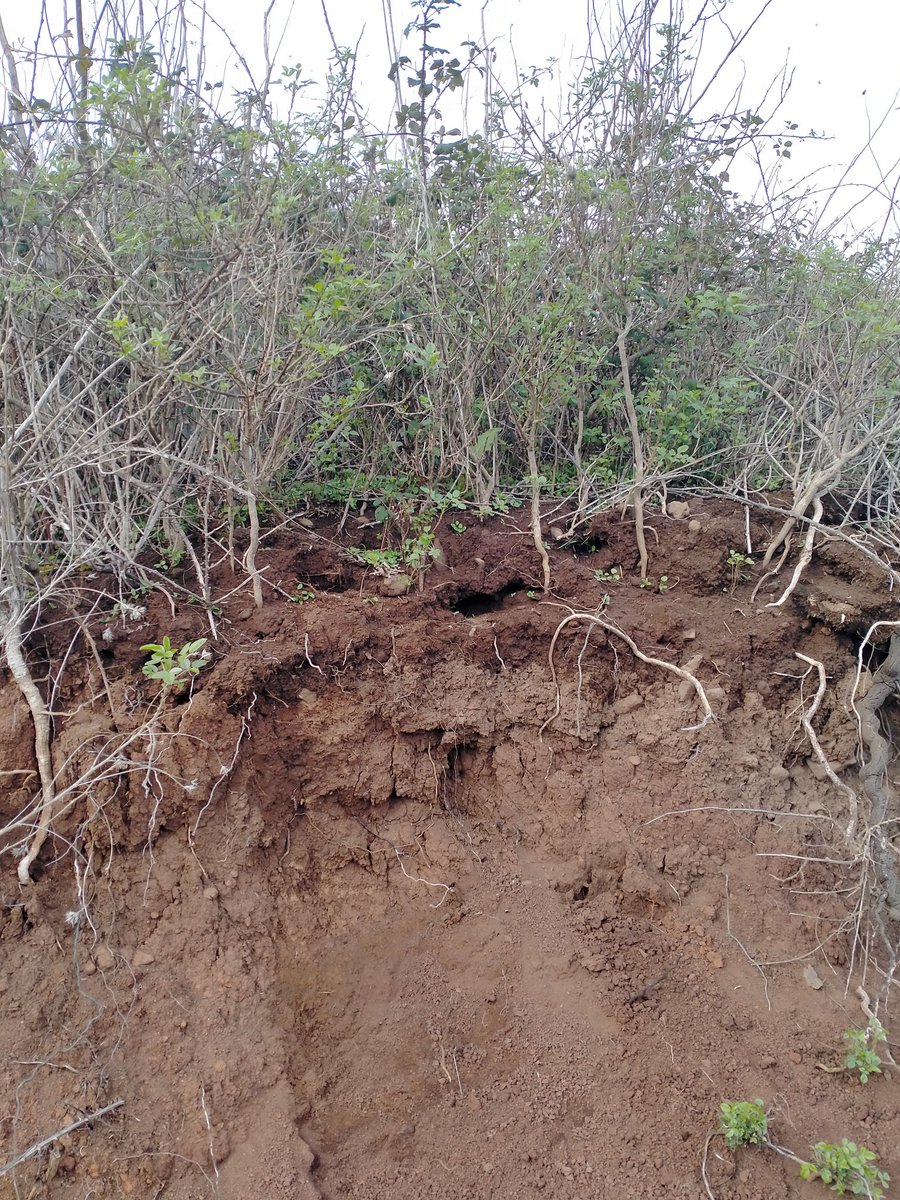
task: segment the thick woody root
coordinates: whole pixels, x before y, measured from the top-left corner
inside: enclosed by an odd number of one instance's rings
[[[820,526],[820,521],[823,514],[823,507],[821,499],[817,495],[813,502],[813,514],[807,530],[800,556],[796,565],[790,581],[781,596],[776,600],[766,605],[767,608],[781,607],[793,593],[804,571],[811,561],[816,533]]]
[[[25,885],[31,882],[30,871],[48,835],[52,818],[56,794],[50,749],[50,716],[44,700],[31,674],[23,653],[20,624],[13,617],[9,622],[4,639],[4,648],[11,673],[29,707],[33,721],[35,752],[41,784],[41,796],[32,838],[26,854],[20,860],[17,871],[20,884]]]
[[[864,759],[860,774],[863,791],[869,804],[869,825],[872,841],[872,854],[877,884],[891,920],[900,924],[900,861],[891,840],[890,826],[899,814],[890,812],[890,788],[888,770],[892,754],[891,742],[883,734],[878,715],[883,704],[891,697],[900,694],[900,633],[891,636],[887,658],[875,672],[870,687],[863,698],[853,703],[857,714]]]

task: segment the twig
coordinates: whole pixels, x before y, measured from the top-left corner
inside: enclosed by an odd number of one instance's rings
[[[661,975],[654,979],[633,995],[624,1002],[630,1006],[641,1001],[648,999],[651,994],[670,974],[670,970],[666,970]]]
[[[4,1176],[32,1157],[38,1154],[60,1138],[116,1110],[124,1105],[124,1099],[119,1098],[102,1108],[86,1115],[49,1136],[41,1140],[0,1168],[0,1177]]]

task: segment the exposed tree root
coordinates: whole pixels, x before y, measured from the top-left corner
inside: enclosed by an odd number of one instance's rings
[[[812,720],[818,711],[825,694],[827,683],[824,665],[819,661],[796,651],[796,657],[817,671],[818,679],[818,688],[812,703],[801,718],[803,726],[815,754],[830,781],[847,797],[850,810],[850,818],[845,831],[846,838],[851,842],[855,834],[858,822],[858,800],[855,792],[837,776],[822,749],[812,725]]]
[[[779,599],[766,605],[767,608],[781,607],[791,595],[795,589],[803,572],[811,561],[815,538],[823,512],[823,505],[821,500],[817,495],[813,501],[813,515],[808,526],[801,553],[789,583]]]
[[[548,657],[556,695],[554,712],[548,717],[539,730],[538,737],[541,738],[546,728],[559,716],[561,709],[561,692],[555,666],[554,653],[559,636],[565,627],[574,621],[585,621],[599,626],[606,631],[622,639],[637,658],[647,664],[659,667],[674,674],[682,680],[688,682],[696,692],[704,713],[704,720],[697,725],[686,727],[684,731],[695,731],[701,729],[709,722],[716,719],[702,685],[692,673],[670,662],[648,655],[641,651],[630,636],[614,624],[595,614],[575,611],[569,608],[569,615],[560,622],[552,637]],[[553,605],[557,607],[569,607],[564,605]]]
[[[26,853],[20,861],[17,870],[19,881],[24,885],[30,883],[30,870],[47,836],[52,818],[56,794],[50,747],[50,716],[45,702],[30,672],[23,652],[20,621],[11,614],[4,637],[4,648],[11,673],[29,707],[33,720],[35,753],[41,784],[41,798],[34,835]]]
[[[896,815],[889,812],[889,791],[888,770],[892,749],[890,741],[883,735],[878,717],[879,710],[887,699],[900,693],[900,635],[894,633],[891,638],[887,657],[875,673],[866,695],[854,705],[859,721],[860,734],[865,758],[860,773],[863,791],[870,805],[869,819],[872,838],[872,853],[877,883],[886,901],[889,919],[900,923],[900,872],[887,825]]]
[[[785,539],[781,556],[777,564],[769,569],[765,573],[757,582],[751,594],[750,600],[751,604],[755,602],[758,593],[767,580],[778,574],[782,567],[790,550],[791,542],[790,535]]]

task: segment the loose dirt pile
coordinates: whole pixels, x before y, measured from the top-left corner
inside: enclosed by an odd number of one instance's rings
[[[796,651],[825,663],[830,685],[814,725],[827,758],[853,784],[858,736],[849,706],[859,636],[874,619],[900,616],[873,566],[828,543],[785,608],[765,609],[785,580],[749,601],[753,585],[725,565],[730,549],[744,549],[744,511],[696,502],[684,520],[653,519],[653,590],[637,586],[632,528],[608,513],[578,542],[552,551],[554,595],[543,603],[531,536],[513,519],[438,531],[442,555],[413,594],[401,595],[341,552],[325,526],[280,538],[259,556],[267,580],[281,589],[257,612],[242,589],[221,602],[212,654],[189,695],[171,697],[151,720],[156,686],[142,677],[142,644],[169,635],[175,645],[209,633],[203,610],[151,593],[143,616],[103,601],[76,628],[66,613],[53,614],[29,642],[36,673],[69,655],[56,709],[56,764],[66,782],[94,767],[96,783],[56,825],[30,889],[19,891],[9,856],[0,895],[0,1144],[9,1161],[41,1139],[120,1097],[121,1109],[65,1136],[0,1179],[0,1196],[43,1197],[464,1199],[708,1196],[699,1174],[704,1142],[723,1099],[765,1099],[775,1138],[803,1155],[817,1140],[865,1142],[900,1177],[900,1072],[890,1067],[864,1087],[831,1072],[846,1026],[865,1023],[855,985],[880,995],[882,980],[853,945],[859,871],[844,864],[848,801],[813,758],[800,721],[817,688]],[[827,1195],[821,1183],[799,1183],[794,1165],[760,1150],[730,1155],[717,1140],[708,1159],[709,1184],[718,1200]],[[32,792],[34,762],[27,711],[10,681],[0,690],[0,743],[6,772],[0,817],[10,819]],[[569,625],[556,645],[560,716],[547,651],[567,607],[594,612],[607,594],[605,613],[647,654],[690,669],[701,681],[718,719],[704,725],[694,689],[676,676],[638,661],[620,638],[583,623]],[[879,1015],[900,1033],[896,998]],[[223,571],[219,596],[242,582]],[[755,545],[772,531],[754,523]]]

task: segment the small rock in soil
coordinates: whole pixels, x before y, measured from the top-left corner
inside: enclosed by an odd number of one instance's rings
[[[804,980],[809,987],[815,990],[821,990],[824,986],[824,981],[820,978],[815,970],[812,966],[808,965],[804,971]]]
[[[103,971],[112,969],[115,963],[115,958],[113,954],[106,945],[102,944],[94,951],[94,961],[98,969]]]

